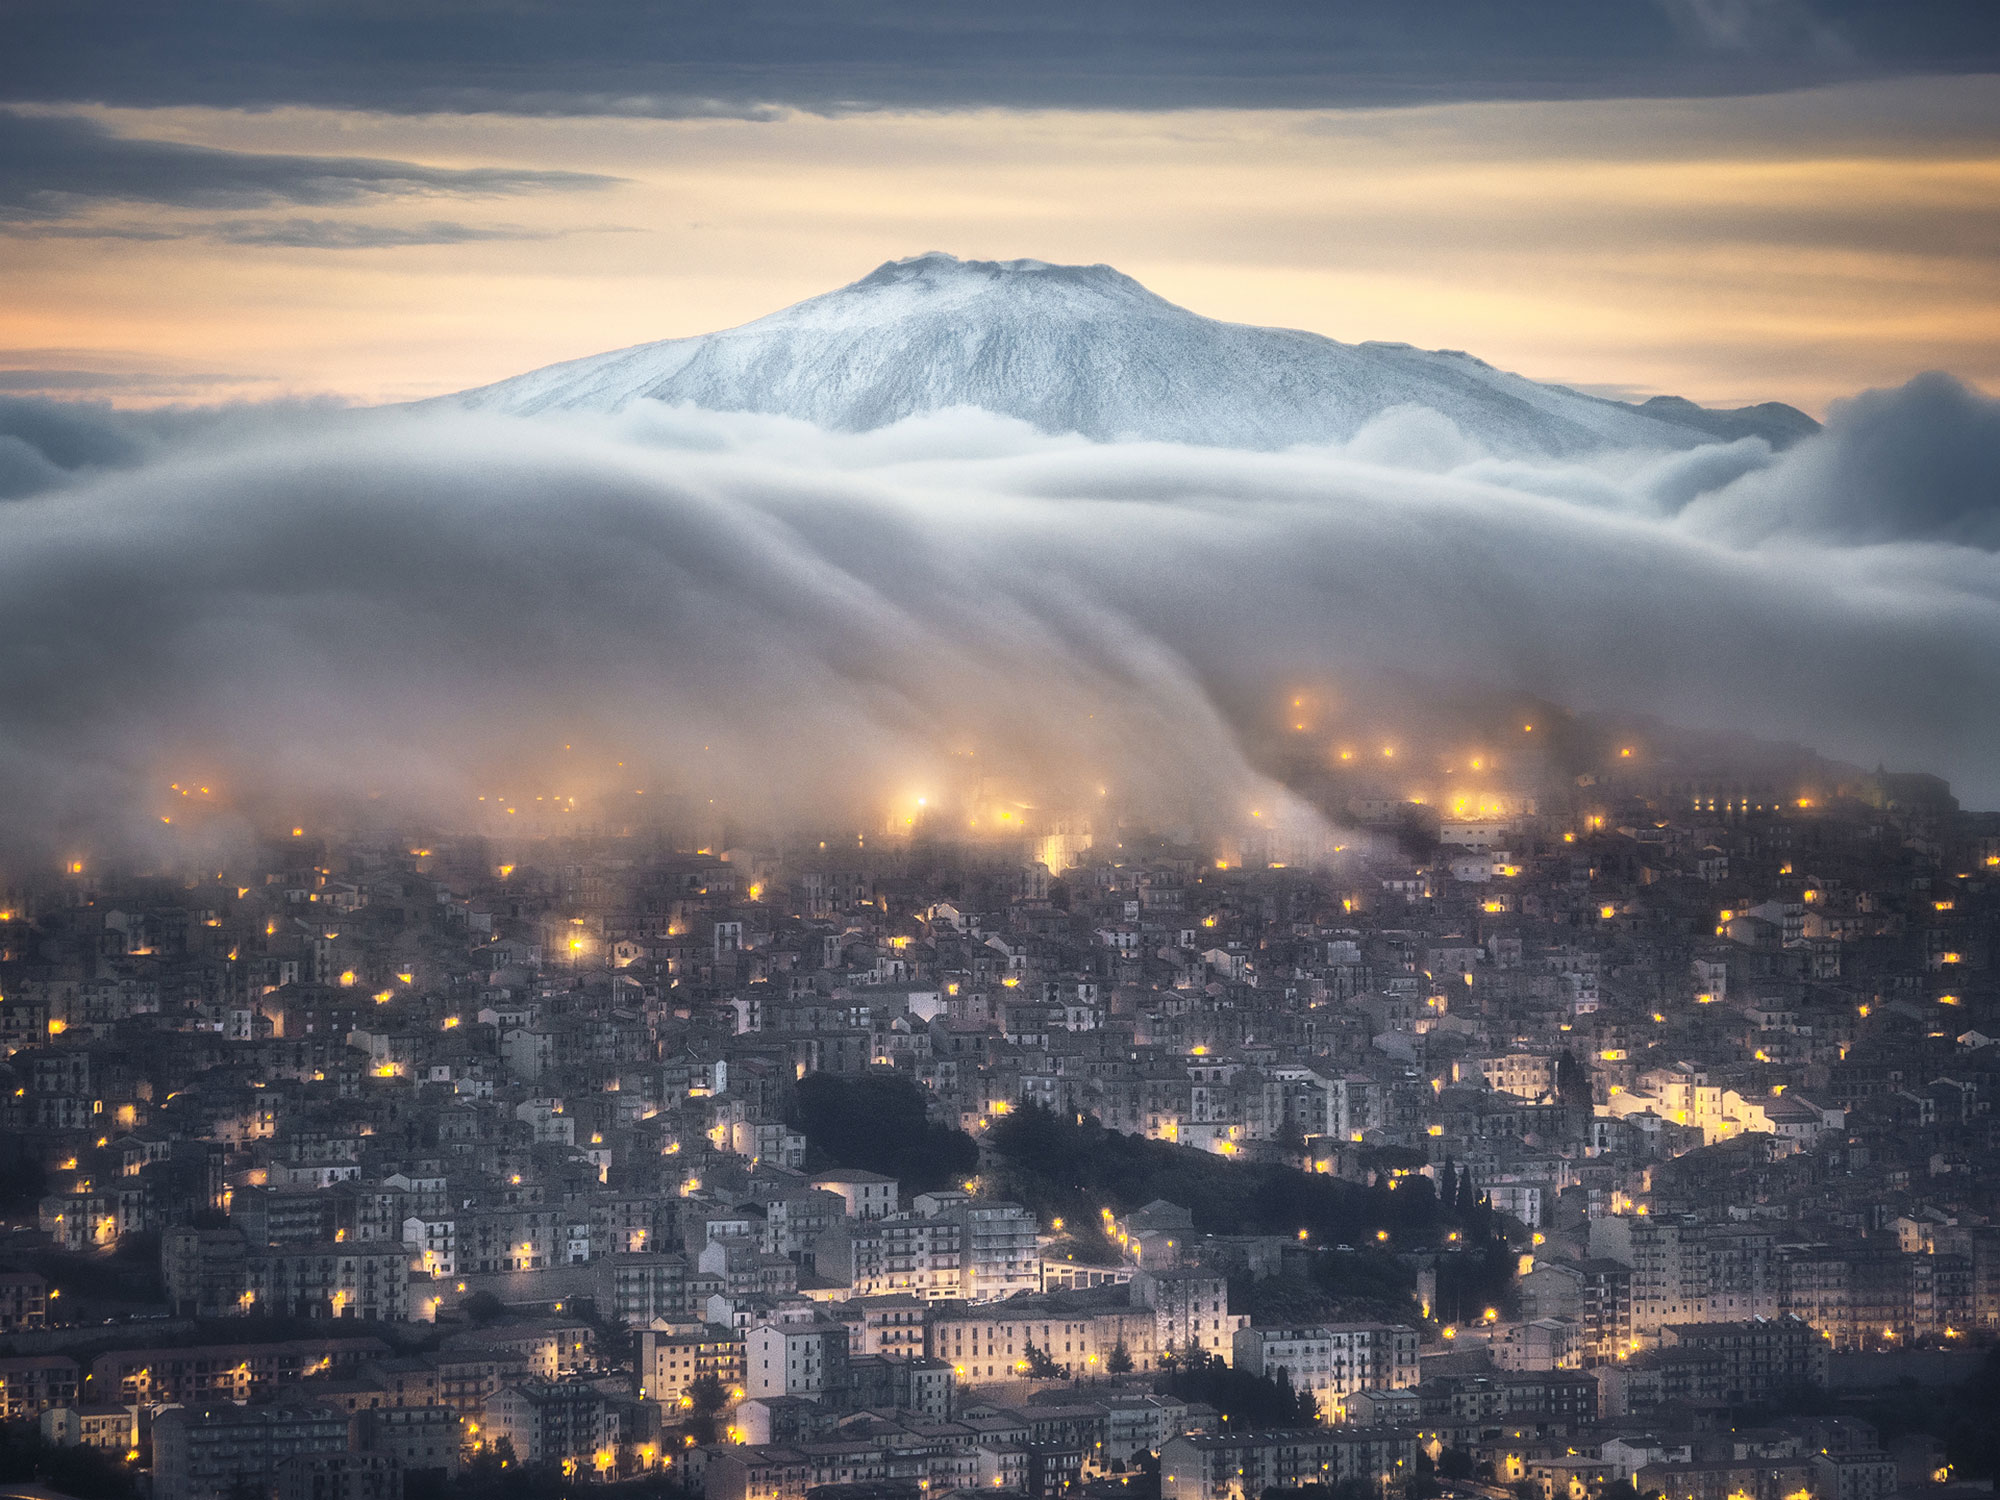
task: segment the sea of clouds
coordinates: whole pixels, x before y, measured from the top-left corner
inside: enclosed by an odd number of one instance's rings
[[[1055,803],[1113,792],[1127,811],[1185,822],[1191,810],[1288,805],[1244,751],[1245,716],[1289,683],[1372,672],[1521,692],[1571,706],[1798,741],[1840,758],[1939,772],[1973,805],[2000,805],[2000,403],[1937,375],[1836,408],[1822,434],[1775,455],[1760,440],[1545,464],[1490,458],[1431,411],[1391,410],[1339,447],[1272,453],[1055,437],[977,411],[952,410],[865,434],[641,403],[617,415],[511,418],[434,406],[364,411],[281,405],[148,413],[43,401],[0,400],[0,841],[36,852],[161,833],[169,783],[212,783],[240,819],[269,819],[345,796],[450,822],[493,798],[647,785],[770,823],[875,825],[896,801],[951,782],[975,754],[982,774]]]

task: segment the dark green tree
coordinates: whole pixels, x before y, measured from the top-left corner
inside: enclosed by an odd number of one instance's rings
[[[906,1195],[956,1186],[979,1171],[979,1146],[965,1133],[928,1119],[926,1093],[914,1082],[901,1076],[812,1073],[799,1081],[788,1121],[808,1138],[807,1168],[853,1167],[897,1177]]]
[[[1164,1383],[1168,1392],[1184,1400],[1205,1402],[1221,1411],[1232,1426],[1240,1430],[1305,1428],[1315,1426],[1318,1419],[1317,1404],[1309,1392],[1296,1392],[1282,1372],[1274,1379],[1229,1366],[1190,1342]]]
[[[1587,1132],[1594,1113],[1592,1084],[1588,1063],[1580,1062],[1571,1050],[1565,1048],[1558,1057],[1555,1072],[1557,1100],[1561,1106],[1564,1130],[1572,1137]]]
[[[1059,1378],[1067,1374],[1066,1369],[1056,1361],[1052,1353],[1029,1341],[1025,1347],[1024,1356],[1029,1375],[1037,1379]]]
[[[718,1377],[712,1374],[703,1374],[688,1386],[688,1394],[692,1401],[690,1425],[700,1443],[714,1442],[717,1428],[717,1418],[729,1401],[729,1390]]]

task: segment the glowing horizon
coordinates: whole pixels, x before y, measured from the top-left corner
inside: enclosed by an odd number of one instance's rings
[[[855,279],[881,262],[939,248],[969,257],[1110,263],[1191,310],[1222,319],[1471,351],[1502,369],[1619,396],[1678,394],[1715,406],[1783,399],[1818,414],[1837,398],[1937,367],[2000,390],[2000,315],[1987,292],[2000,268],[1979,226],[2000,180],[2000,133],[1987,122],[2000,80],[1860,84],[1737,100],[1558,101],[1343,111],[1137,113],[1026,111],[696,121],[373,115],[292,107],[257,113],[195,108],[68,110],[117,134],[236,153],[417,162],[443,173],[515,172],[560,189],[375,191],[342,208],[240,210],[86,202],[53,233],[0,238],[14,295],[0,315],[0,362],[15,366],[11,387],[145,404],[287,396],[378,402],[439,394],[615,347],[730,328]],[[1898,132],[1893,123],[1919,106],[1944,118],[1934,137]]]

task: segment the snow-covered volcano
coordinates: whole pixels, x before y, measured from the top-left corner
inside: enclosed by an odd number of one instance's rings
[[[1610,447],[1678,448],[1755,433],[1782,445],[1816,428],[1806,415],[1776,403],[1735,412],[1711,411],[1671,397],[1632,407],[1508,374],[1466,354],[1385,343],[1344,344],[1313,333],[1220,322],[1175,306],[1109,266],[1060,266],[1033,260],[970,261],[935,252],[885,264],[859,281],[736,328],[569,361],[447,398],[469,406],[525,414],[564,409],[613,410],[641,397],[708,409],[780,414],[840,430],[869,430],[915,415],[966,405],[1025,420],[1041,430],[1104,440],[1138,438],[1264,449],[1344,440],[1388,408],[1413,405],[1441,412],[1467,437],[1502,455],[1563,455]]]

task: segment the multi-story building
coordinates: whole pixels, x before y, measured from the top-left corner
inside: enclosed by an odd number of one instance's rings
[[[92,1401],[150,1405],[222,1400],[245,1402],[271,1396],[286,1387],[312,1377],[349,1378],[359,1374],[364,1363],[386,1357],[391,1351],[381,1340],[366,1337],[347,1339],[311,1339],[162,1348],[114,1349],[92,1360],[86,1386]]]
[[[832,1305],[828,1311],[848,1328],[850,1353],[854,1355],[884,1355],[903,1358],[921,1358],[925,1356],[932,1303],[911,1295],[890,1295],[858,1299]]]
[[[118,1405],[54,1406],[40,1414],[39,1425],[43,1436],[60,1446],[85,1446],[106,1450],[122,1458],[139,1450],[138,1408]]]
[[[383,1238],[370,1243],[336,1241],[251,1245],[239,1228],[200,1230],[182,1227],[169,1230],[162,1236],[162,1271],[171,1303],[187,1314],[211,1317],[261,1314],[287,1317],[344,1318],[403,1321],[409,1313],[409,1253]]]
[[[401,1241],[408,1249],[411,1271],[435,1277],[450,1277],[457,1273],[456,1218],[444,1215],[428,1217],[412,1215],[403,1219],[400,1227]]]
[[[743,1385],[745,1377],[745,1343],[735,1330],[691,1320],[681,1320],[639,1330],[636,1358],[638,1396],[670,1410],[691,1401],[690,1392],[697,1381],[710,1376],[728,1391]]]
[[[1270,1488],[1293,1489],[1316,1484],[1332,1489],[1350,1480],[1372,1488],[1400,1484],[1416,1471],[1416,1433],[1406,1430],[1345,1428],[1204,1436],[1176,1436],[1165,1443],[1160,1452],[1161,1500],[1257,1500]]]
[[[233,1226],[205,1230],[182,1226],[167,1229],[161,1236],[162,1275],[170,1306],[184,1316],[219,1317],[240,1315],[249,1311],[247,1269],[248,1241],[243,1229]]]
[[[613,1465],[621,1427],[615,1404],[593,1385],[579,1381],[562,1382],[532,1381],[504,1388],[485,1404],[484,1440],[495,1447],[504,1440],[521,1463],[562,1465],[566,1472],[603,1473]]]
[[[356,1433],[362,1450],[394,1459],[403,1475],[428,1473],[449,1477],[458,1474],[464,1440],[464,1419],[451,1407],[439,1405],[368,1408],[357,1414]]]
[[[1159,1350],[1182,1349],[1191,1343],[1212,1355],[1228,1361],[1234,1357],[1236,1333],[1248,1323],[1247,1315],[1231,1314],[1228,1307],[1228,1287],[1226,1278],[1209,1271],[1193,1269],[1152,1271],[1141,1269],[1131,1281],[1135,1298],[1154,1310],[1156,1321],[1154,1343]]]
[[[9,1420],[31,1420],[53,1407],[72,1405],[77,1401],[80,1387],[79,1368],[76,1359],[66,1355],[0,1357],[0,1417]]]
[[[1808,1387],[1824,1386],[1827,1372],[1827,1342],[1807,1322],[1791,1314],[1780,1318],[1758,1318],[1742,1321],[1670,1325],[1662,1330],[1661,1354],[1683,1353],[1712,1360],[1719,1367],[1725,1387],[1723,1399],[1738,1405],[1768,1404]]]
[[[597,1261],[600,1310],[628,1326],[643,1327],[659,1319],[676,1320],[696,1313],[709,1296],[726,1290],[725,1277],[693,1267],[683,1255],[670,1252],[610,1255]]]
[[[1665,1500],[1730,1500],[1734,1497],[1746,1497],[1750,1500],[1783,1500],[1786,1496],[1815,1492],[1817,1476],[1809,1458],[1732,1457],[1709,1460],[1652,1460],[1635,1469],[1629,1476],[1642,1493],[1657,1493]]]
[[[744,1343],[744,1388],[751,1397],[797,1396],[809,1399],[836,1398],[846,1389],[849,1351],[848,1330],[844,1324],[823,1320],[809,1322],[761,1324],[749,1330]]]
[[[963,1193],[919,1194],[911,1210],[868,1221],[854,1221],[823,1241],[821,1272],[844,1278],[855,1296],[907,1293],[931,1300],[990,1301],[1040,1289],[1043,1281],[1038,1222],[1017,1204],[982,1201]]]
[[[1322,1421],[1345,1421],[1344,1397],[1364,1389],[1402,1389],[1418,1383],[1418,1334],[1414,1327],[1373,1323],[1358,1323],[1269,1328],[1245,1327],[1234,1333],[1234,1366],[1272,1379],[1282,1375],[1294,1390],[1310,1394],[1318,1405]]]
[[[1440,1376],[1418,1383],[1419,1419],[1426,1428],[1503,1423],[1526,1424],[1545,1431],[1570,1432],[1597,1419],[1599,1407],[1599,1381],[1592,1372],[1555,1370]]]
[[[1828,1343],[1819,1332],[1796,1316],[1738,1322],[1670,1325],[1663,1330],[1659,1349],[1596,1368],[1604,1412],[1618,1416],[1641,1414],[1661,1406],[1696,1403],[1765,1406],[1826,1382]]]
[[[279,1466],[288,1460],[347,1454],[349,1446],[349,1419],[345,1414],[325,1408],[278,1406],[240,1406],[227,1402],[205,1402],[170,1408],[160,1413],[152,1423],[153,1481],[156,1500],[233,1500],[244,1493],[270,1495],[276,1489]]]
[[[848,1217],[863,1222],[894,1216],[899,1210],[899,1184],[897,1179],[872,1172],[851,1169],[817,1174],[810,1180],[814,1188],[837,1194],[843,1199]]]
[[[1587,1367],[1628,1356],[1635,1351],[1631,1312],[1631,1270],[1627,1265],[1604,1257],[1579,1261],[1538,1259],[1518,1283],[1523,1317],[1530,1320],[1552,1318],[1574,1321],[1578,1325],[1582,1363]]]
[[[851,1355],[847,1360],[844,1386],[828,1393],[829,1401],[848,1409],[899,1410],[940,1421],[950,1417],[956,1383],[951,1368],[939,1360],[878,1355]]]
[[[402,1500],[404,1473],[394,1456],[372,1453],[315,1454],[286,1457],[275,1466],[275,1500]]]
[[[1656,1338],[1661,1328],[1670,1323],[1697,1321],[1707,1318],[1711,1281],[1707,1228],[1690,1217],[1674,1218],[1634,1213],[1593,1219],[1588,1227],[1591,1256],[1614,1260],[1630,1269],[1631,1335],[1644,1341]]]
[[[555,1209],[504,1205],[460,1214],[455,1221],[454,1254],[459,1272],[528,1271],[565,1263],[566,1257],[558,1251],[566,1227]]]
[[[1812,1455],[1811,1462],[1816,1481],[1812,1491],[1818,1500],[1887,1500],[1898,1491],[1897,1463],[1886,1452],[1824,1452]]]
[[[1565,1318],[1537,1318],[1517,1322],[1507,1327],[1499,1341],[1490,1346],[1493,1360],[1498,1369],[1517,1372],[1583,1368],[1583,1332],[1579,1321]]]
[[[301,1246],[276,1246],[250,1250],[245,1259],[245,1296],[242,1310],[258,1309],[274,1315],[404,1321],[409,1315],[409,1255],[398,1243],[378,1242],[371,1244],[324,1243]]]
[[[475,1422],[483,1418],[486,1403],[509,1385],[532,1375],[527,1359],[517,1353],[488,1346],[442,1350],[429,1357],[437,1376],[437,1398],[439,1403]]]
[[[1155,1344],[1156,1319],[1151,1308],[1131,1306],[1122,1300],[1123,1287],[1098,1292],[1056,1293],[979,1306],[937,1310],[930,1325],[929,1356],[949,1363],[961,1385],[1023,1379],[1037,1368],[1030,1346],[1055,1366],[1080,1376],[1102,1374],[1124,1358],[1138,1371],[1154,1369],[1165,1352]]]
[[[0,1271],[0,1334],[43,1328],[47,1322],[47,1282],[39,1273],[25,1271]]]

